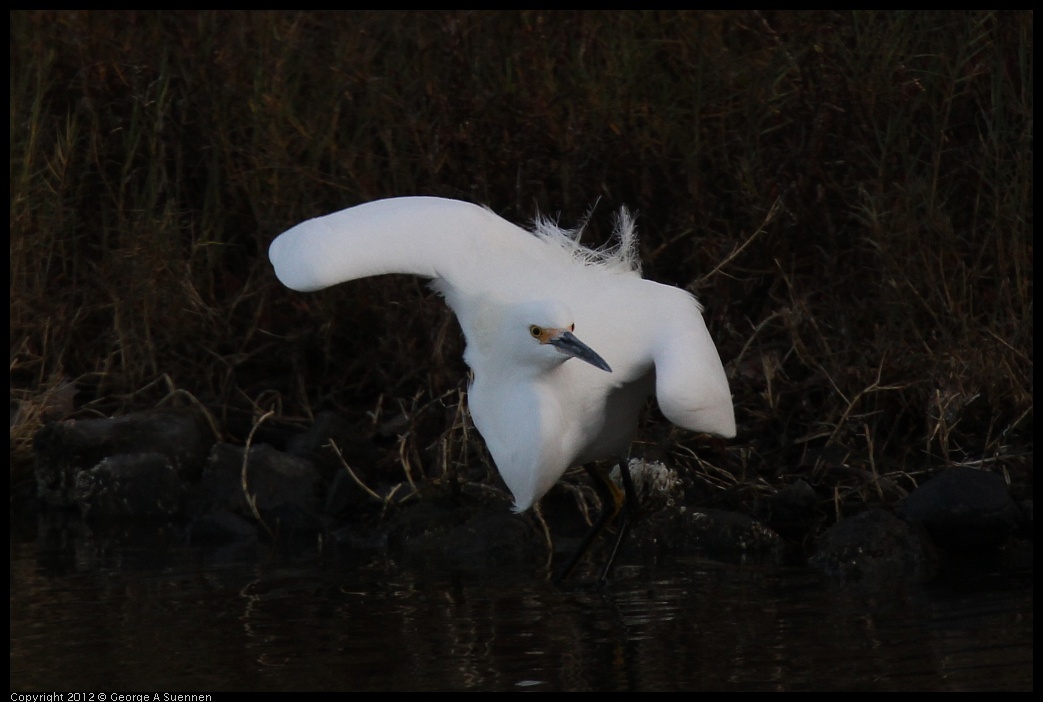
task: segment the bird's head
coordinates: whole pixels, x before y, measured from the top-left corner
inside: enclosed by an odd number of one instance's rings
[[[607,372],[613,372],[605,360],[589,346],[582,342],[575,332],[576,326],[571,313],[564,304],[550,301],[540,301],[516,305],[505,321],[509,327],[508,335],[515,340],[511,343],[512,353],[517,354],[519,362],[525,362],[536,367],[554,367],[572,358],[576,358]]]

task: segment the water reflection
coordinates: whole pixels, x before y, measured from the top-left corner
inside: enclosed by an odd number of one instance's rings
[[[608,590],[562,589],[528,576],[479,578],[397,567],[383,559],[359,564],[316,556],[298,561],[262,555],[230,560],[183,547],[100,549],[81,542],[77,546],[12,542],[11,690],[296,690],[1030,690],[1032,686],[1032,574],[1020,579],[985,577],[953,587],[870,594],[829,587],[807,572],[680,560],[654,573],[624,570]]]

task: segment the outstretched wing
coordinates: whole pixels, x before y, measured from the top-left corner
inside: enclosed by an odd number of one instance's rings
[[[656,400],[663,414],[673,423],[693,431],[714,434],[728,439],[736,435],[734,409],[727,377],[719,354],[706,326],[697,301],[680,289],[660,285],[659,299],[662,305],[661,322],[652,334],[656,338],[653,350],[656,380]]]
[[[317,290],[350,280],[389,273],[412,274],[441,281],[455,288],[474,292],[489,288],[501,273],[497,268],[530,255],[539,242],[529,233],[482,207],[461,201],[430,197],[405,197],[374,201],[300,223],[277,237],[270,246],[269,256],[279,280],[289,288],[303,292]]]

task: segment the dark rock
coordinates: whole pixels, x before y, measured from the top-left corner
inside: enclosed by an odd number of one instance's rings
[[[773,497],[763,501],[758,516],[763,516],[767,524],[784,537],[802,541],[806,535],[819,526],[822,518],[819,512],[819,498],[812,486],[805,479],[799,479],[786,485]]]
[[[215,444],[203,472],[200,501],[204,512],[226,511],[252,521],[259,515],[263,526],[274,536],[288,536],[319,533],[326,528],[322,517],[324,484],[315,468],[307,460],[279,452],[264,443],[250,448],[244,486],[243,465],[244,447],[227,444]]]
[[[988,471],[962,467],[954,467],[942,471],[911,493],[903,504],[902,515],[910,523],[923,525],[940,548],[960,557],[982,552],[991,552],[1014,532],[1023,519],[1023,513],[1011,496],[1007,484],[1001,476]]]
[[[745,561],[751,558],[774,562],[782,557],[782,539],[778,534],[760,522],[746,515],[719,509],[681,507],[654,513],[640,519],[633,530],[635,542],[642,551],[654,550],[660,553],[692,553],[727,562]]]
[[[333,441],[347,461],[353,465],[369,465],[377,462],[377,452],[373,450],[372,441],[358,427],[339,414],[327,411],[318,413],[313,424],[305,430],[294,436],[287,444],[287,453],[314,459],[332,455],[328,446]]]
[[[38,496],[48,504],[55,506],[72,506],[77,504],[77,475],[96,466],[106,458],[123,454],[160,454],[166,456],[182,479],[191,480],[199,478],[209,445],[210,438],[195,413],[177,410],[156,410],[112,418],[91,420],[70,420],[46,424],[34,437],[35,470]]]
[[[872,509],[855,516],[844,519],[825,531],[808,563],[833,580],[846,585],[854,584],[875,588],[910,582],[924,582],[934,575],[937,560],[929,542],[921,533],[902,520],[881,509]]]
[[[190,543],[198,545],[220,546],[232,543],[257,541],[259,526],[254,519],[248,519],[227,511],[216,511],[202,515],[193,521],[189,528],[188,535]]]
[[[441,548],[449,565],[459,570],[487,573],[512,572],[521,569],[531,569],[540,562],[539,542],[531,521],[525,517],[511,512],[493,508],[475,515],[465,522],[450,529],[441,543]]]
[[[374,525],[366,523],[346,523],[329,531],[327,542],[340,554],[346,556],[355,555],[389,554],[388,531],[381,525]]]
[[[35,479],[32,515],[41,504],[78,508],[96,535],[104,523],[129,528],[150,520],[157,529],[185,532],[174,518],[192,513],[189,535],[192,543],[231,547],[225,551],[266,549],[266,540],[321,535],[321,543],[342,552],[377,553],[461,571],[492,573],[523,568],[538,570],[546,561],[545,538],[534,516],[512,514],[507,492],[488,486],[488,465],[473,461],[474,483],[450,473],[440,480],[403,483],[400,466],[368,459],[373,443],[335,414],[324,414],[308,431],[280,434],[290,454],[259,443],[250,448],[244,486],[242,446],[213,444],[209,432],[194,413],[162,410],[115,418],[51,423],[34,436]],[[841,582],[882,585],[929,579],[937,566],[930,535],[946,554],[991,553],[1017,568],[1032,569],[1032,500],[1013,501],[1002,478],[992,472],[950,467],[906,497],[900,520],[878,509],[841,521],[821,537],[810,565]],[[642,505],[620,559],[693,554],[722,561],[776,564],[804,547],[827,517],[813,485],[799,479],[759,503],[756,516],[698,507],[690,483],[660,463],[631,462],[630,469]],[[570,552],[585,531],[595,504],[588,489],[562,485],[551,491],[542,503],[542,518],[552,535],[556,558]],[[612,528],[594,542],[585,563],[600,570],[613,539]],[[12,512],[31,495],[12,490]],[[351,472],[327,443],[335,439]],[[379,476],[392,468],[397,481]]]
[[[124,453],[105,458],[94,467],[78,473],[75,480],[74,499],[79,506],[84,517],[92,520],[143,519],[170,518],[181,512],[187,491],[170,456],[160,453],[128,454]]]
[[[806,480],[800,479],[787,485],[779,491],[778,501],[788,509],[803,514],[810,512],[817,505],[818,498],[813,487]]]
[[[384,504],[383,500],[368,491],[355,480],[344,468],[334,474],[325,505],[325,511],[328,515],[350,517],[358,514],[360,510],[369,509],[378,509]]]
[[[388,536],[388,547],[390,552],[409,555],[423,554],[432,550],[440,551],[439,541],[452,529],[466,521],[468,513],[450,500],[431,497],[397,509],[389,515],[385,522]]]
[[[534,527],[530,516],[516,514],[496,501],[490,503],[484,499],[466,495],[429,497],[406,506],[397,507],[384,523],[384,530],[387,535],[386,552],[393,558],[415,563],[486,575],[522,569],[531,570],[544,562],[540,557],[543,540]]]

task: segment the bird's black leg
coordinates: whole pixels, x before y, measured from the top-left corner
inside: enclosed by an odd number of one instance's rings
[[[622,506],[622,517],[614,544],[610,552],[600,580],[603,585],[607,581],[619,550],[628,534],[633,520],[637,517],[638,501],[628,465],[628,459],[624,456],[619,462],[620,473],[624,489],[624,498]],[[615,511],[619,511],[618,505]]]
[[[636,515],[637,503],[636,494],[625,456],[619,462],[624,491],[622,495],[606,475],[590,464],[583,466],[591,477],[601,500],[602,506],[596,519],[580,543],[576,550],[555,577],[555,582],[560,582],[568,576],[581,559],[592,543],[622,508],[623,518],[600,581],[603,584],[607,579],[618,551],[629,530],[632,519]]]

